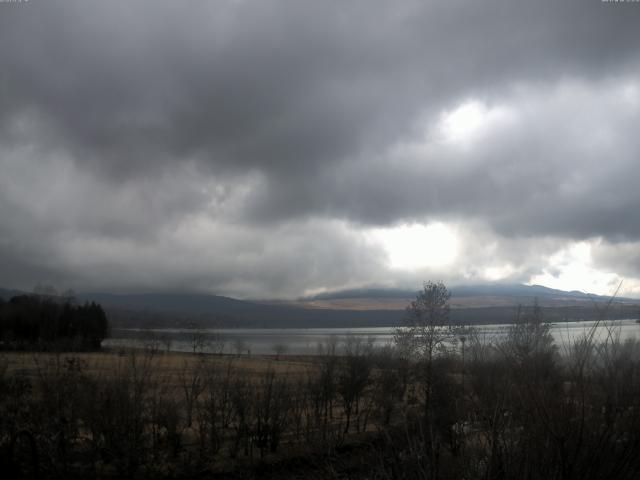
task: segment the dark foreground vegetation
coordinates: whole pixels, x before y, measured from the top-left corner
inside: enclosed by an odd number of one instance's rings
[[[396,346],[381,350],[357,339],[327,340],[312,359],[285,359],[161,353],[158,348],[119,354],[6,354],[0,376],[0,469],[12,478],[256,478],[571,479],[640,479],[640,343],[620,341],[613,327],[605,338],[595,339],[592,331],[562,352],[555,346],[538,308],[522,311],[506,339],[494,342],[448,324],[448,295],[442,284],[428,284],[408,310],[408,327],[397,331]]]
[[[101,306],[93,302],[75,306],[71,298],[34,295],[17,295],[6,301],[0,298],[0,350],[94,350],[99,349],[102,341],[108,334],[109,327],[106,315]]]

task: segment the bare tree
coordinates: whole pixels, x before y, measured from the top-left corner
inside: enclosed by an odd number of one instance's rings
[[[406,313],[406,326],[396,329],[394,337],[395,343],[404,354],[418,358],[424,367],[421,371],[423,380],[424,404],[424,433],[429,449],[431,468],[436,468],[436,460],[439,456],[439,446],[434,429],[435,418],[434,399],[434,358],[437,352],[443,352],[457,341],[459,327],[450,323],[450,293],[443,282],[436,282],[428,281],[423,284],[423,288],[407,308]],[[435,470],[430,473],[435,476]]]
[[[215,332],[210,336],[209,346],[213,354],[220,355],[224,354],[225,345],[226,347],[226,342],[223,336],[219,332]]]
[[[190,342],[193,353],[204,353],[204,351],[209,345],[205,332],[199,329],[195,329],[191,334]]]
[[[200,396],[204,391],[206,386],[205,379],[206,367],[204,361],[200,360],[193,364],[189,361],[185,360],[179,376],[179,381],[184,397],[184,403],[186,418],[186,425],[191,428],[193,421],[193,414]]]
[[[364,392],[370,381],[371,370],[372,366],[370,355],[371,350],[364,345],[360,337],[352,336],[348,336],[345,346],[345,359],[341,364],[338,376],[337,390],[343,401],[343,406],[346,419],[346,423],[344,433],[348,433],[351,423],[352,413],[359,414],[360,400]],[[359,421],[356,424],[356,430],[359,430]]]
[[[166,333],[160,336],[160,340],[161,342],[164,346],[166,353],[170,353],[173,341],[173,340],[170,334]]]
[[[238,356],[240,356],[246,351],[248,351],[248,346],[244,340],[240,338],[238,338],[234,340],[233,345],[235,351]]]
[[[450,293],[443,282],[424,282],[423,290],[419,292],[416,298],[406,309],[406,325],[396,329],[394,337],[395,343],[403,351],[430,361],[438,349],[443,349],[449,341],[455,339],[458,328],[450,323],[450,308],[449,303]]]
[[[139,335],[139,340],[145,350],[156,354],[160,352],[161,340],[160,336],[150,328],[140,330]]]
[[[287,345],[282,343],[277,343],[272,346],[272,350],[275,354],[276,356],[276,360],[280,360],[280,357],[286,353],[288,349]]]

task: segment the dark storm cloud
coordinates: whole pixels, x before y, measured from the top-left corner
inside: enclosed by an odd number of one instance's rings
[[[636,187],[638,176],[637,154],[640,150],[640,138],[633,132],[640,119],[640,85],[636,83],[632,94],[616,82],[585,84],[570,82],[568,86],[550,88],[543,94],[528,91],[514,96],[506,95],[501,99],[511,110],[512,119],[489,129],[467,149],[444,145],[435,139],[418,140],[415,145],[377,154],[325,171],[321,181],[316,178],[302,179],[295,185],[299,197],[305,197],[316,203],[320,198],[331,215],[347,215],[363,222],[386,224],[402,219],[420,220],[426,217],[483,218],[503,235],[560,235],[572,238],[586,238],[601,235],[620,240],[640,237],[640,192]],[[290,190],[280,191],[263,193],[281,208],[301,211],[304,206],[289,201]],[[266,213],[265,202],[254,202],[258,207],[258,217]]]
[[[111,2],[56,0],[13,8],[4,6],[1,16],[4,124],[21,111],[33,109],[54,140],[69,148],[81,163],[94,162],[116,175],[192,158],[231,169],[261,168],[272,176],[327,168],[329,164],[346,161],[363,148],[376,150],[403,135],[418,115],[446,106],[462,95],[496,93],[512,81],[543,82],[567,75],[603,77],[637,66],[638,9],[609,7],[596,2],[407,2],[399,6],[367,2],[331,5],[315,2],[228,2],[195,1],[186,6],[177,2],[119,1]]]
[[[298,289],[357,283],[368,277],[384,278],[383,268],[356,253],[376,251],[328,227],[315,231],[307,223],[319,219],[325,227],[338,219],[360,228],[434,219],[486,224],[508,251],[511,238],[559,237],[566,240],[602,236],[621,241],[640,238],[635,182],[639,107],[617,94],[623,85],[638,86],[640,67],[640,9],[637,5],[576,1],[335,2],[155,1],[34,0],[17,4],[0,4],[0,162],[5,180],[0,180],[0,256],[18,258],[31,250],[33,263],[52,275],[96,283],[83,269],[92,262],[111,286],[126,283],[117,265],[156,272],[135,281],[158,288],[164,285],[291,294]],[[488,109],[504,106],[515,118],[489,129],[465,151],[432,138],[445,111],[452,111],[472,99]],[[217,257],[204,267],[196,260],[210,247],[173,238],[193,218],[217,230]],[[305,281],[293,282],[299,264],[288,258],[320,262]],[[257,239],[236,255],[237,228]],[[253,281],[242,263],[261,253],[269,258],[255,264]],[[539,252],[532,252],[519,276],[529,271]],[[216,234],[193,231],[190,236],[212,239]],[[335,247],[333,251],[318,248],[318,242]],[[335,268],[335,258],[351,269]],[[284,228],[295,240],[281,237]],[[14,282],[7,273],[0,282]],[[173,268],[151,267],[160,262]]]

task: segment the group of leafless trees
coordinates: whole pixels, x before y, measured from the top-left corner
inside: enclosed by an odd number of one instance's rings
[[[168,355],[151,345],[148,349],[119,356],[111,353],[112,361],[104,366],[88,364],[87,357],[65,354],[33,354],[32,359],[37,367],[27,375],[22,371],[0,370],[0,469],[13,475],[69,478],[82,475],[124,477],[165,475],[175,469],[183,473],[230,462],[263,458],[280,453],[283,445],[294,446],[302,456],[311,450],[327,452],[344,442],[351,433],[370,431],[377,417],[376,408],[384,408],[389,423],[393,407],[388,386],[376,386],[373,370],[379,367],[372,346],[353,339],[346,342],[347,356],[339,356],[337,341],[327,342],[318,358],[292,373],[281,360],[262,372],[251,372],[243,364],[245,357],[204,355],[170,355],[175,365],[166,366]]]
[[[563,346],[557,346],[536,302],[530,309],[518,309],[514,323],[503,337],[484,340],[475,332],[449,324],[448,292],[444,284],[428,282],[408,310],[409,325],[397,332],[397,344],[413,358],[414,384],[421,386],[421,412],[406,410],[407,419],[386,432],[393,440],[385,443],[380,468],[390,478],[579,479],[636,478],[640,476],[640,352],[640,344],[634,339],[620,340],[620,329],[603,321],[597,322],[578,339]]]
[[[305,367],[291,367],[281,358],[259,372],[248,368],[243,356],[173,355],[175,366],[160,369],[168,356],[155,349],[126,354],[109,368],[98,371],[88,367],[80,357],[64,355],[39,357],[35,376],[0,370],[0,468],[14,476],[52,477],[163,477],[225,471],[294,458],[307,458],[323,478],[396,478],[543,479],[636,478],[640,477],[640,344],[619,339],[613,326],[599,339],[592,330],[566,348],[558,348],[537,306],[519,311],[514,326],[501,338],[487,339],[470,330],[449,324],[448,292],[443,284],[428,282],[408,310],[408,326],[397,330],[395,345],[377,349],[372,342],[353,337],[326,340]],[[353,456],[361,459],[354,468]]]

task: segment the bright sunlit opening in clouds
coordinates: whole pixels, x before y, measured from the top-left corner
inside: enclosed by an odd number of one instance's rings
[[[444,139],[447,143],[456,144],[460,146],[466,146],[480,138],[494,128],[508,122],[513,116],[513,112],[509,109],[505,107],[488,107],[482,103],[474,100],[470,100],[463,103],[456,108],[452,110],[445,111],[441,116],[439,124],[439,130]]]
[[[489,266],[484,269],[484,279],[491,281],[500,281],[510,277],[509,276],[515,273],[515,270],[512,265],[506,264],[499,266]]]
[[[602,295],[609,295],[613,294],[621,279],[617,274],[601,271],[594,268],[592,262],[592,244],[586,242],[577,242],[553,254],[549,259],[549,265],[542,273],[531,278],[530,284],[538,284],[553,288],[564,290],[575,290]]]
[[[370,236],[374,243],[380,244],[387,253],[390,267],[396,269],[415,270],[427,267],[442,267],[450,264],[456,259],[458,251],[458,239],[454,232],[448,227],[441,223],[433,223],[428,225],[416,224],[405,224],[394,228],[378,229],[372,231]]]

